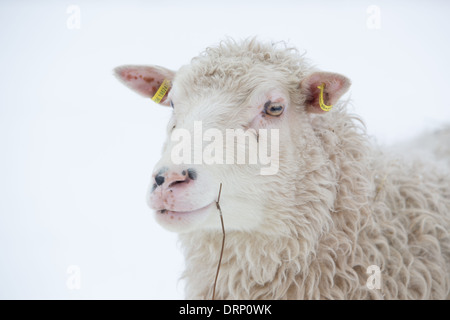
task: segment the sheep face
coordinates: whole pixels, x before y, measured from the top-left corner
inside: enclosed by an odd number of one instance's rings
[[[308,74],[308,67],[299,60],[292,63],[293,69],[274,60],[276,55],[265,52],[262,56],[205,55],[193,60],[191,64],[183,67],[176,73],[161,67],[149,66],[124,66],[116,69],[116,74],[125,84],[144,96],[154,97],[160,93],[165,80],[170,80],[170,87],[159,103],[172,108],[172,116],[167,127],[167,136],[161,159],[155,166],[147,197],[149,206],[154,210],[156,220],[167,229],[178,232],[189,232],[199,229],[220,229],[219,213],[216,205],[220,183],[223,186],[220,201],[226,228],[230,230],[269,232],[274,225],[280,223],[276,214],[280,208],[295,206],[296,184],[302,171],[309,170],[310,164],[300,160],[299,155],[306,150],[308,144],[314,143],[311,123],[309,113],[320,113],[318,84],[327,83],[326,101],[331,104],[348,88],[348,79],[336,74],[316,72]]]

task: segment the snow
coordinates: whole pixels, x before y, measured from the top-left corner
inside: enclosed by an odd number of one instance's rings
[[[448,43],[450,2],[438,1],[293,1],[230,1],[218,3],[207,1],[38,1],[0,1],[0,177],[0,299],[172,299],[183,298],[183,282],[177,281],[183,269],[183,259],[175,235],[164,230],[154,222],[144,198],[153,166],[158,159],[170,110],[132,93],[112,76],[112,68],[124,64],[157,64],[176,70],[208,46],[217,43],[226,37],[243,38],[256,35],[262,40],[287,41],[301,50],[321,69],[346,74],[353,82],[351,90],[352,110],[364,118],[369,132],[381,143],[388,145],[409,139],[424,130],[436,128],[450,120],[448,96],[450,65],[447,61],[450,51]],[[72,4],[80,9],[80,29],[69,29],[72,12],[66,12]],[[366,11],[373,5],[380,9],[379,30],[367,24],[372,15]],[[79,269],[80,288],[71,286],[70,265]]]

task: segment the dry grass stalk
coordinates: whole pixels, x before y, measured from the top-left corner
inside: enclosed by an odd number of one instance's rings
[[[218,195],[218,198],[216,202],[216,206],[219,212],[221,223],[223,235],[221,251],[219,260],[213,288],[212,300],[215,300],[215,293],[217,281],[219,273],[223,255],[225,239],[225,232],[223,218],[221,208],[219,203],[222,189],[222,183],[220,183],[220,187]]]

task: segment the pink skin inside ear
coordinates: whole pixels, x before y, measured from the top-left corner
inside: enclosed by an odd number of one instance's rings
[[[143,96],[152,98],[160,87],[165,78],[162,74],[159,73],[154,69],[150,67],[126,67],[120,67],[116,69],[116,74],[122,82],[126,84],[130,88],[134,90]],[[166,101],[170,88],[164,97],[161,102],[162,103]]]
[[[326,112],[321,109],[319,104],[320,90],[318,87],[323,83],[325,84],[324,93],[323,92],[324,103],[327,105],[334,105],[342,95],[346,92],[350,85],[349,80],[345,77],[341,75],[332,73],[318,72],[313,74],[308,77],[302,82],[302,86],[307,94],[306,103],[307,111],[317,113]]]

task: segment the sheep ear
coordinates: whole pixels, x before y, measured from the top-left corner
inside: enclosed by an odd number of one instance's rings
[[[128,87],[134,91],[145,97],[153,98],[165,80],[172,81],[176,73],[163,67],[155,66],[124,65],[126,66],[120,66],[114,69],[114,73],[118,79]],[[168,107],[170,102],[169,102],[167,98],[170,88],[170,86],[167,91],[159,103]]]
[[[334,73],[324,72],[316,72],[309,75],[301,81],[300,88],[301,92],[306,96],[305,101],[305,108],[307,112],[316,113],[322,113],[327,112],[320,106],[320,99],[321,91],[318,87],[324,84],[323,95],[323,103],[328,106],[334,105],[339,99],[349,88],[351,83],[349,79],[342,75]]]

